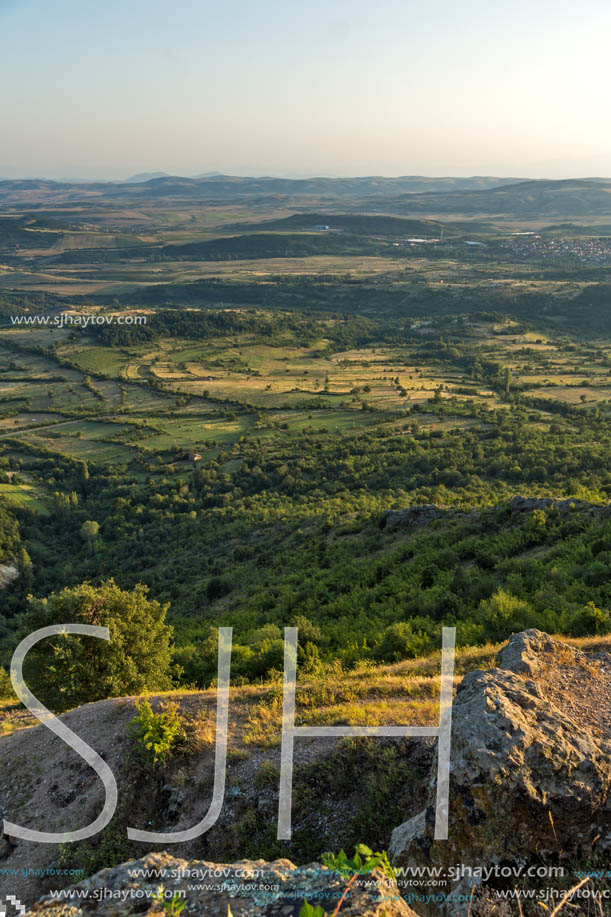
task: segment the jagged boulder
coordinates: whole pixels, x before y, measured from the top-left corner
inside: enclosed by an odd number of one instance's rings
[[[402,509],[387,511],[384,517],[383,524],[384,529],[389,532],[404,528],[429,524],[437,519],[447,513],[446,509],[433,504],[424,504],[420,505],[415,505]]]
[[[319,905],[329,914],[334,910],[348,884],[346,879],[319,864],[297,867],[287,859],[268,862],[262,860],[225,864],[175,858],[166,852],[159,852],[102,871],[67,891],[61,903],[50,897],[44,898],[28,912],[43,917],[82,917],[94,914],[103,917],[132,913],[158,915],[166,913],[173,896],[184,892],[184,914],[205,914],[209,917],[245,917],[250,914],[271,917],[298,915],[305,900],[314,906]],[[379,870],[358,879],[352,886],[341,908],[341,917],[417,917],[402,898],[396,886]],[[166,899],[166,911],[162,907],[161,896]]]
[[[558,500],[551,498],[525,497],[521,495],[516,495],[509,501],[508,505],[511,510],[522,513],[529,513],[537,509],[548,510],[554,510],[564,514],[575,511],[591,513],[608,513],[608,506],[605,504],[593,504],[586,501],[570,498]]]
[[[539,631],[531,630],[515,635],[499,656],[499,668],[468,673],[458,688],[453,707],[448,841],[434,841],[436,765],[434,761],[427,806],[419,815],[394,830],[389,851],[395,865],[435,865],[448,868],[457,863],[476,864],[507,863],[549,858],[582,859],[611,850],[611,665],[608,652],[592,657]]]

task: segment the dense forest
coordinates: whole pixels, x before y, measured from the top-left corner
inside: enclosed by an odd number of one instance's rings
[[[347,667],[364,660],[395,661],[435,649],[443,625],[456,624],[461,644],[500,640],[528,625],[577,636],[611,630],[611,516],[607,510],[611,488],[611,419],[604,404],[576,405],[523,393],[527,385],[511,375],[500,352],[495,360],[468,335],[423,338],[397,324],[381,329],[364,318],[324,323],[311,315],[159,311],[148,343],[182,337],[195,341],[244,334],[252,344],[316,346],[323,327],[327,334],[324,356],[376,341],[382,363],[386,349],[401,341],[422,364],[462,376],[464,387],[437,386],[424,403],[415,401],[385,414],[353,390],[349,404],[369,421],[362,429],[332,429],[306,424],[297,436],[264,409],[250,405],[253,433],[190,465],[179,448],[162,452],[157,464],[142,452],[130,467],[80,460],[10,436],[0,446],[0,466],[12,488],[24,481],[42,481],[49,496],[44,512],[9,504],[2,517],[2,556],[17,559],[21,575],[4,590],[2,629],[3,662],[7,663],[31,591],[40,598],[87,580],[95,584],[113,576],[124,589],[145,583],[156,600],[169,604],[169,619],[175,628],[174,676],[180,684],[207,685],[215,674],[216,627],[234,625],[234,677],[241,681],[263,678],[282,666],[282,627],[293,623],[300,627],[303,660],[311,667],[339,658]],[[139,336],[114,325],[92,331],[92,346],[140,346]],[[590,345],[559,341],[556,353],[580,360]],[[414,506],[433,507],[419,515],[393,521],[397,510]],[[492,386],[494,405],[472,396],[482,384]],[[535,348],[522,347],[522,358],[544,364]],[[605,353],[593,349],[602,371],[608,373]],[[324,405],[309,406],[312,425]],[[524,326],[512,323],[504,330],[523,334]],[[42,351],[66,364],[56,349]],[[401,427],[388,426],[388,417],[401,420]]]

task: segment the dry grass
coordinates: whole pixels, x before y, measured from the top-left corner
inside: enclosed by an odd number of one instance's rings
[[[431,700],[405,701],[396,699],[385,701],[372,701],[345,703],[312,711],[298,718],[298,725],[335,726],[339,725],[358,726],[402,725],[409,726],[436,726],[438,722],[438,704]]]
[[[436,651],[428,656],[383,666],[362,666],[345,672],[335,664],[313,676],[308,676],[298,682],[296,694],[296,725],[345,725],[437,725],[441,653]],[[251,746],[274,747],[280,743],[282,724],[282,685],[278,680],[264,684],[230,688],[230,743],[237,749]],[[163,702],[177,702],[185,727],[187,748],[194,753],[212,748],[215,741],[216,688],[203,691],[185,689],[161,693],[150,698],[154,707]],[[475,669],[488,669],[495,666],[498,652],[505,643],[461,648],[456,651],[454,684],[456,688],[464,674]],[[27,712],[12,701],[0,701],[0,736],[37,723]],[[577,638],[557,637],[562,641],[589,653],[611,648],[611,635],[599,637]],[[123,698],[118,703],[131,703],[133,698]]]
[[[214,714],[206,708],[205,708],[191,716],[183,718],[185,733],[185,748],[189,754],[198,754],[204,750],[214,746],[216,734],[216,727]]]
[[[298,683],[296,695],[296,724],[317,726],[354,725],[424,725],[437,726],[439,711],[438,704],[441,654],[437,652],[425,657],[380,667],[365,666],[340,674],[335,670],[328,676],[321,674]],[[232,692],[232,705],[243,705],[235,726],[243,744],[270,748],[279,744],[282,724],[282,700],[278,683],[266,686],[244,686]],[[487,669],[495,666],[498,653],[505,643],[458,649],[456,656],[454,684],[455,688],[465,673],[477,669]],[[611,647],[611,635],[604,637],[576,638],[558,638],[588,653]]]
[[[270,748],[280,744],[282,727],[282,706],[277,700],[271,703],[261,703],[253,705],[251,710],[246,718],[242,734],[242,741],[246,746],[253,745]]]

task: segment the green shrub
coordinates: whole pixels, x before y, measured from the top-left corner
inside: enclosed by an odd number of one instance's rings
[[[159,712],[154,712],[148,700],[144,700],[137,705],[138,714],[130,723],[136,725],[136,742],[139,749],[148,764],[153,767],[158,767],[167,761],[175,751],[177,746],[184,735],[183,723],[176,704],[168,703],[163,705]]]
[[[395,662],[427,653],[432,649],[432,640],[423,630],[414,628],[413,622],[397,622],[390,625],[384,630],[380,644],[376,651],[376,655],[380,660],[388,662]]]
[[[607,610],[598,608],[591,600],[582,610],[575,615],[571,621],[570,630],[574,636],[586,636],[592,634],[602,635],[611,632],[611,616]]]
[[[265,759],[261,764],[255,776],[254,781],[255,787],[260,790],[276,785],[279,781],[280,771],[278,767],[274,762]]]
[[[4,668],[0,667],[0,699],[13,699],[15,696],[12,686],[9,674]]]
[[[489,639],[495,642],[499,642],[506,639],[513,633],[530,628],[539,624],[536,613],[528,601],[519,598],[500,588],[488,599],[480,601],[478,612],[482,624]]]
[[[58,846],[58,864],[63,870],[76,869],[83,870],[80,879],[87,878],[99,871],[119,864],[126,859],[129,852],[125,826],[116,820],[108,825],[94,838],[78,843],[64,843]]]

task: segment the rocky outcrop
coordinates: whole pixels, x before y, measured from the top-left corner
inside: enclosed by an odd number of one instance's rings
[[[386,511],[383,521],[383,526],[386,531],[391,532],[398,529],[429,524],[441,516],[447,513],[447,509],[431,504],[424,504],[411,506],[403,509]]]
[[[19,575],[19,569],[15,563],[9,563],[5,562],[0,564],[0,588],[10,585]]]
[[[428,805],[422,813],[394,830],[389,850],[395,865],[434,865],[447,868],[457,863],[484,865],[542,860],[574,862],[611,851],[611,664],[607,653],[594,658],[535,629],[514,636],[499,656],[499,667],[490,671],[475,671],[466,675],[459,687],[453,707],[448,841],[434,841],[436,761],[429,790]]]
[[[183,913],[219,917],[255,915],[274,917],[297,915],[306,900],[315,908],[318,904],[326,913],[332,913],[346,888],[348,880],[319,864],[297,867],[287,859],[268,863],[262,860],[241,862],[229,865],[177,859],[161,851],[100,872],[67,891],[60,908],[56,899],[44,899],[27,912],[43,917],[82,917],[94,914],[104,917],[130,913],[161,915],[170,911],[163,909],[161,898],[168,902],[174,897],[185,902]],[[395,884],[378,871],[354,881],[341,908],[342,917],[417,917],[401,897]]]
[[[599,505],[576,499],[569,498],[558,500],[551,498],[526,497],[517,495],[509,501],[508,507],[513,511],[524,512],[531,512],[537,509],[548,510],[553,510],[563,513],[577,511],[583,512],[588,511],[600,512],[607,511],[608,513],[607,505]]]
[[[608,504],[600,505],[572,498],[557,500],[550,498],[526,497],[517,494],[505,504],[498,505],[495,509],[504,509],[517,518],[524,514],[529,514],[536,510],[553,511],[563,515],[575,512],[587,515],[609,516],[610,508]],[[466,512],[450,507],[446,507],[433,504],[411,505],[403,509],[387,510],[382,519],[381,526],[388,533],[403,529],[427,525],[442,517],[458,519],[469,516],[476,517],[481,515],[481,510]]]

